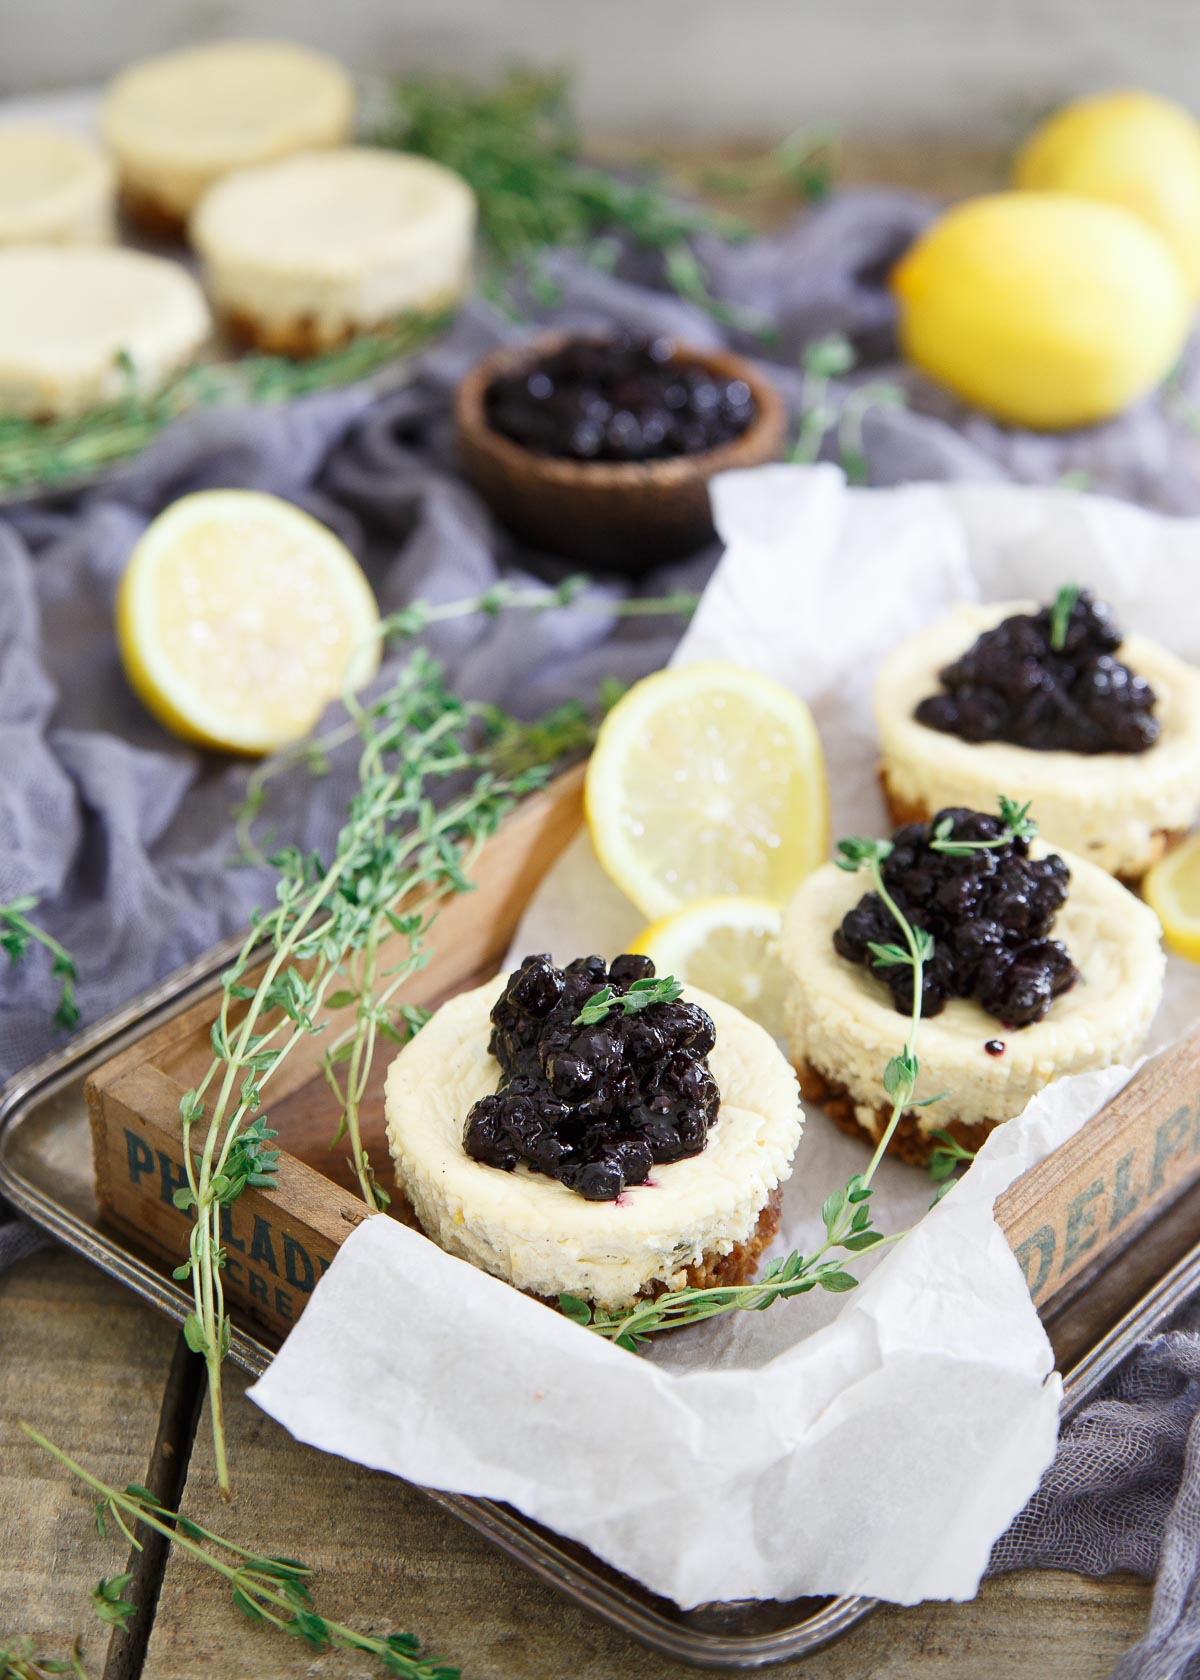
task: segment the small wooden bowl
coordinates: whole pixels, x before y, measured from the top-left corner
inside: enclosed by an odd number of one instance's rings
[[[720,380],[742,379],[751,389],[756,412],[746,432],[716,450],[648,462],[585,462],[537,454],[495,431],[486,418],[485,395],[494,380],[538,361],[578,335],[560,332],[490,353],[470,371],[457,388],[455,415],[460,460],[468,477],[501,523],[536,549],[596,567],[637,575],[660,563],[689,555],[712,539],[714,535],[707,481],[718,472],[759,465],[780,457],[785,437],[786,411],[778,391],[745,360],[729,352],[675,347],[677,360],[702,367]]]

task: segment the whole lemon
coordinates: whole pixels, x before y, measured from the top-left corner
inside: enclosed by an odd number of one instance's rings
[[[911,362],[966,401],[1011,424],[1050,430],[1088,425],[1113,416],[1161,381],[1178,359],[1190,326],[1191,302],[1181,268],[1164,239],[1127,210],[1093,200],[1047,192],[1004,192],[964,201],[950,209],[917,239],[893,269],[892,286],[898,302],[900,348]]]
[[[1184,269],[1193,296],[1200,296],[1200,125],[1186,109],[1162,97],[1134,89],[1098,95],[1070,103],[1037,128],[1015,158],[1014,185],[1024,189],[1063,191],[1122,205],[1156,228],[1173,248]]]

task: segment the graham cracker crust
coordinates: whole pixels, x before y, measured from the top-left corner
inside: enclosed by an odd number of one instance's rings
[[[157,240],[175,243],[187,243],[187,216],[145,190],[123,185],[120,190],[119,206],[122,217],[135,229]]]
[[[805,1100],[821,1106],[842,1132],[865,1139],[874,1147],[890,1117],[891,1109],[881,1104],[873,1109],[879,1133],[874,1135],[857,1117],[857,1104],[847,1085],[802,1060],[794,1065],[801,1092]],[[926,1166],[933,1152],[940,1146],[939,1140],[921,1131],[916,1114],[910,1111],[902,1114],[885,1153],[913,1165]],[[986,1119],[975,1124],[953,1119],[936,1128],[945,1132],[964,1148],[977,1151],[994,1128],[1004,1121]]]
[[[310,314],[277,321],[265,320],[235,308],[225,307],[217,311],[220,324],[230,339],[240,348],[302,360],[339,349],[356,338],[382,332],[397,321],[412,317],[427,317],[432,322],[449,313],[461,302],[462,292],[452,289],[429,298],[403,311],[391,320],[368,323],[350,323],[335,329],[322,326]]]
[[[878,772],[880,785],[891,823],[896,828],[912,823],[927,823],[933,813],[918,801],[906,800],[895,794],[889,782],[886,768],[881,766]],[[1115,877],[1131,890],[1136,891],[1142,878],[1152,865],[1184,840],[1187,830],[1162,830],[1155,831],[1152,837],[1152,851],[1144,866],[1135,873],[1121,873]]]

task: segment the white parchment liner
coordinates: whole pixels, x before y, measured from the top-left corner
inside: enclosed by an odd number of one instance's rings
[[[926,1218],[932,1187],[923,1172],[888,1161],[877,1178],[876,1224],[888,1231],[921,1221],[903,1244],[853,1265],[865,1284],[846,1296],[815,1295],[663,1338],[648,1358],[619,1351],[387,1218],[368,1220],[347,1241],[252,1398],[301,1440],[424,1485],[505,1500],[684,1606],[720,1599],[858,1591],[903,1603],[973,1596],[993,1543],[1033,1491],[1055,1448],[1060,1383],[1021,1272],[990,1214],[996,1194],[1088,1120],[1130,1075],[1116,1069],[1059,1082],[992,1137],[960,1185]],[[776,466],[726,476],[715,484],[717,523],[728,548],[677,658],[734,658],[783,680],[811,703],[826,745],[837,833],[885,831],[869,706],[872,680],[884,651],[964,599],[1049,598],[1063,582],[1086,582],[1114,605],[1120,621],[1200,664],[1200,521],[1171,520],[1097,497],[1008,486],[916,486],[894,491],[848,491],[838,469]],[[582,836],[547,879],[526,916],[513,949],[615,954],[642,920],[602,876]],[[810,1116],[785,1198],[778,1250],[816,1245],[821,1198],[865,1163],[865,1150],[815,1111]],[[1152,1047],[1176,1037],[1200,1013],[1200,972],[1173,958]]]

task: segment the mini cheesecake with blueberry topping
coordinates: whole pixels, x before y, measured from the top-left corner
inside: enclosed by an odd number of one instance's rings
[[[874,693],[883,786],[894,823],[922,820],[941,807],[955,805],[991,808],[1001,790],[1033,804],[1042,834],[1126,880],[1136,881],[1200,813],[1200,672],[1152,640],[1120,633],[1108,608],[1085,591],[1067,589],[1041,610],[1026,602],[961,606],[945,619],[900,645],[883,665]]]
[[[920,1073],[912,1101],[889,1143],[889,1151],[918,1164],[929,1159],[939,1129],[976,1149],[996,1125],[1017,1115],[1054,1078],[1133,1061],[1139,1054],[1161,997],[1165,965],[1157,917],[1117,880],[1094,864],[1026,837],[1000,818],[958,807],[898,829],[879,865],[885,891],[913,929],[928,933],[933,949],[925,962],[917,1042]],[[805,1098],[821,1103],[843,1128],[878,1142],[893,1110],[884,1070],[905,1040],[914,1002],[912,965],[888,962],[885,948],[902,942],[899,924],[881,894],[865,890],[863,877],[829,863],[802,882],[785,915],[781,950],[788,973],[788,1043]]]
[[[385,1109],[396,1177],[422,1229],[442,1247],[522,1289],[550,1300],[565,1292],[614,1310],[666,1288],[749,1281],[779,1222],[780,1186],[789,1175],[803,1120],[794,1073],[768,1033],[727,1004],[656,979],[650,959],[632,955],[581,958],[560,969],[545,955],[527,957],[516,971],[445,1004],[396,1058],[388,1074]]]

